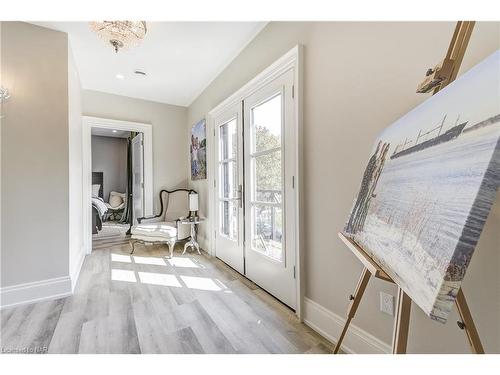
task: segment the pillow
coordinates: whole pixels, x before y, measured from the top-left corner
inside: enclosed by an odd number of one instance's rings
[[[110,194],[109,203],[112,208],[115,208],[121,205],[123,202],[124,201],[120,193],[115,192],[111,192]]]
[[[92,187],[92,197],[99,197],[100,184],[93,184]]]
[[[126,194],[127,193],[120,193],[115,191],[111,191],[110,194],[110,199],[111,197],[111,196],[115,195],[119,196],[124,200],[125,200]]]

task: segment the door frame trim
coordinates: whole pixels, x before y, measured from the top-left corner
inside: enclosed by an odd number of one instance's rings
[[[303,267],[304,263],[303,246],[304,241],[303,222],[303,117],[303,49],[302,45],[296,45],[267,68],[211,110],[207,117],[207,130],[209,135],[207,139],[209,153],[208,157],[210,161],[207,166],[209,198],[208,212],[215,212],[216,196],[216,190],[214,186],[216,169],[217,155],[215,148],[215,121],[217,117],[233,106],[244,100],[244,98],[252,94],[288,70],[294,69],[294,88],[295,110],[294,122],[296,138],[296,155],[294,177],[295,175],[295,192],[294,196],[296,212],[295,219],[296,236],[295,251],[296,256],[295,263],[296,287],[297,299],[296,314],[300,321],[303,321],[305,282]],[[208,247],[210,255],[215,256],[215,243],[216,217],[209,221]]]
[[[139,132],[143,133],[144,149],[144,203],[145,215],[153,215],[153,153],[152,124],[125,121],[103,118],[87,116],[82,116],[82,168],[83,220],[83,242],[85,254],[90,254],[92,250],[92,233],[91,228],[92,224],[91,211],[92,213],[91,202],[92,161],[91,146],[91,128],[110,129]]]

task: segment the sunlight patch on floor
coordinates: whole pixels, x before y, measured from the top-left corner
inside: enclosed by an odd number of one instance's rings
[[[126,255],[111,253],[111,260],[114,262],[118,262],[131,263],[131,259],[130,256]]]
[[[114,282],[115,281],[138,282],[137,281],[134,271],[124,270],[112,269],[111,272],[111,278]]]
[[[171,274],[165,274],[145,272],[138,272],[140,281],[146,284],[159,285],[173,287],[182,287],[182,286],[176,276]]]
[[[210,278],[203,277],[185,276],[179,276],[188,288],[195,289],[211,291],[220,291],[228,288],[220,282],[217,282]]]
[[[149,257],[135,256],[134,254],[133,258],[135,263],[139,264],[143,264],[156,265],[166,266],[166,264],[163,258],[155,257]]]
[[[188,258],[182,258],[176,257],[167,260],[170,265],[174,267],[187,268],[200,268],[200,266],[195,263],[192,259]]]

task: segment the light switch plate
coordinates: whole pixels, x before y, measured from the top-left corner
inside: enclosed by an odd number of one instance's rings
[[[380,311],[381,311],[392,316],[394,316],[394,298],[395,297],[390,294],[382,292],[380,292]]]

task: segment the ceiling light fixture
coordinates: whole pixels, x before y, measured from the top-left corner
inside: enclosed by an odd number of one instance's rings
[[[98,22],[90,22],[90,28],[102,38],[108,41],[113,47],[116,53],[122,48],[127,48],[139,44],[145,36],[147,32],[146,21],[100,21]]]
[[[116,74],[116,78],[122,80],[125,78],[123,74]]]
[[[117,130],[112,130],[113,133],[117,133]]]

